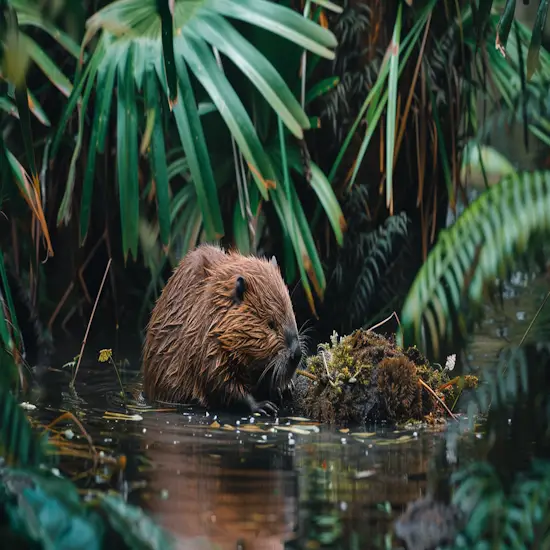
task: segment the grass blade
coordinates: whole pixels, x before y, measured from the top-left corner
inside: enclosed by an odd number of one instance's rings
[[[197,33],[219,50],[227,55],[235,64],[252,82],[294,135],[301,139],[303,135],[302,129],[309,129],[309,119],[281,76],[267,58],[262,54],[227,22],[223,17],[216,15],[197,15],[193,26]]]
[[[393,172],[396,130],[397,102],[399,58],[402,12],[403,2],[399,3],[396,21],[390,46],[389,76],[388,89],[388,101],[386,127],[386,205],[390,210],[390,216],[393,212]]]
[[[500,51],[503,56],[505,56],[506,45],[514,17],[516,5],[516,0],[506,0],[504,10],[497,26],[496,35],[495,47]]]
[[[73,111],[80,99],[80,96],[88,78],[95,78],[98,66],[103,57],[105,52],[103,43],[101,41],[96,48],[93,55],[83,72],[79,73],[60,120],[57,126],[57,129],[53,139],[50,157],[50,161],[54,159],[57,153],[67,123]]]
[[[48,79],[65,97],[69,97],[74,87],[70,81],[57,66],[52,60],[36,42],[25,34],[20,33],[19,37],[23,43],[30,57],[42,71]]]
[[[540,0],[533,28],[533,31],[527,55],[527,80],[530,80],[532,76],[540,67],[540,51],[550,0]]]
[[[44,126],[50,127],[51,123],[45,112],[36,98],[31,91],[27,89],[27,93],[28,95],[27,100],[29,107],[29,109],[38,121],[40,121]]]
[[[75,181],[76,163],[80,155],[87,107],[90,95],[94,85],[94,78],[88,78],[82,100],[82,103],[79,109],[78,128],[76,143],[71,160],[69,170],[65,192],[58,211],[57,224],[59,226],[63,223],[67,225],[71,217],[71,204],[74,197],[74,187]]]
[[[199,81],[209,94],[236,141],[248,164],[253,176],[264,199],[268,200],[268,189],[274,179],[273,168],[260,142],[250,118],[235,91],[217,65],[211,52],[203,41],[184,33],[184,37],[177,41],[177,48],[181,48],[181,53],[188,62],[191,69]]]
[[[17,346],[20,346],[20,336],[13,301],[9,287],[6,274],[2,250],[0,250],[0,276],[4,290],[3,294],[0,292],[0,338],[5,348],[11,352],[13,351],[14,344],[4,312],[4,304],[3,295],[5,295],[5,305],[9,314],[11,321],[13,325],[16,338]]]
[[[167,84],[169,95],[169,101],[171,106],[177,99],[178,92],[177,85],[177,77],[174,52],[173,33],[174,27],[173,16],[174,0],[157,0],[157,9],[159,13],[161,21],[161,31],[164,68],[167,80]]]
[[[337,86],[340,82],[340,78],[335,76],[331,76],[318,82],[311,87],[307,92],[305,98],[305,103],[306,105],[328,92]]]
[[[102,152],[104,143],[106,130],[110,112],[111,101],[113,92],[116,66],[113,62],[101,66],[97,73],[97,94],[95,104],[94,118],[90,140],[90,145],[87,160],[82,192],[80,215],[80,243],[83,244],[86,238],[88,229],[95,175],[95,165],[97,152]]]
[[[133,72],[133,49],[131,43],[127,49],[125,63],[118,64],[117,126],[117,174],[119,193],[123,248],[125,260],[129,251],[136,260],[139,234],[138,230],[139,210],[139,186],[137,168],[138,157],[137,122]]]
[[[157,74],[153,71],[148,71],[145,75],[145,105],[148,112],[151,112],[154,118],[152,136],[150,148],[150,158],[155,186],[157,199],[159,224],[161,241],[164,246],[168,248],[170,241],[170,208],[169,189],[168,172],[162,120],[162,113],[160,108],[159,95],[159,88],[157,84]]]
[[[334,59],[335,53],[328,48],[334,48],[338,45],[336,38],[332,32],[304,17],[289,8],[264,0],[241,0],[237,3],[230,0],[217,0],[214,10],[223,15],[244,21],[279,35],[320,56],[329,59]]]
[[[208,240],[217,240],[223,236],[224,231],[217,189],[202,127],[197,109],[195,97],[191,84],[184,56],[178,55],[176,59],[176,65],[179,83],[178,95],[182,98],[174,105],[173,110],[181,142],[187,156],[198,200],[202,213]],[[163,82],[162,72],[158,63],[156,67],[161,82]],[[176,42],[176,51],[180,54],[177,48],[181,41],[179,38]]]

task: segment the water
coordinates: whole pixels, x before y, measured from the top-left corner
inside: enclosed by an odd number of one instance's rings
[[[395,431],[383,425],[345,432],[299,419],[243,417],[226,414],[215,416],[202,409],[151,411],[137,409],[129,412],[139,416],[125,420],[109,418],[107,412],[123,412],[118,395],[118,381],[111,365],[91,362],[80,367],[77,384],[78,400],[68,392],[70,370],[57,368],[48,373],[40,390],[28,399],[38,407],[29,414],[38,421],[47,424],[65,410],[71,410],[82,422],[100,451],[107,456],[126,457],[125,470],[121,472],[109,465],[100,466],[95,476],[79,477],[81,487],[115,488],[126,494],[129,502],[140,505],[177,536],[179,548],[190,550],[279,550],[329,548],[345,550],[399,548],[399,543],[392,539],[392,523],[408,503],[425,494],[428,459],[441,432],[435,431]],[[492,310],[478,331],[469,349],[469,362],[478,367],[492,363],[500,348],[510,342],[518,343],[544,296],[546,280],[517,277],[506,289],[504,309]],[[91,460],[65,456],[61,464],[65,472],[75,474],[91,467]],[[135,347],[125,355],[119,352],[118,359],[129,358],[134,368],[124,370],[124,384],[133,384],[140,351]],[[59,363],[65,362],[78,352],[78,348],[64,354]],[[78,427],[62,424],[61,433],[68,428],[78,435]],[[85,439],[74,437],[86,452]],[[87,351],[90,356],[96,348],[91,343]]]

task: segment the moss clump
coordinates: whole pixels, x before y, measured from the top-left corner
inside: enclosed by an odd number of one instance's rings
[[[414,346],[405,350],[396,346],[393,338],[386,338],[378,334],[360,329],[347,336],[339,337],[335,332],[328,343],[320,345],[318,354],[308,358],[306,371],[314,376],[315,380],[302,376],[298,376],[294,405],[299,413],[321,422],[343,425],[385,420],[396,423],[444,416],[445,410],[439,401],[420,383],[420,379],[433,389],[441,400],[452,405],[462,388],[449,379],[447,370],[430,366],[426,358]],[[471,376],[462,378],[464,387],[474,387],[478,380]]]

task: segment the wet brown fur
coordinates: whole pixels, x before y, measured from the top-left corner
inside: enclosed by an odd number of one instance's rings
[[[210,245],[201,245],[184,257],[169,279],[154,308],[147,329],[143,355],[144,389],[147,398],[173,402],[197,402],[205,407],[215,403],[228,404],[254,394],[255,385],[262,375],[282,390],[289,385],[296,367],[290,368],[288,344],[285,339],[285,329],[298,335],[295,317],[288,290],[275,262],[230,251],[226,253],[221,248]],[[244,277],[246,288],[242,302],[236,299],[235,283],[239,276]]]

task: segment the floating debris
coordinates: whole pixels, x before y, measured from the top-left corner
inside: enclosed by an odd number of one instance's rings
[[[138,414],[129,415],[122,413],[117,413],[109,411],[105,411],[105,412],[102,418],[112,420],[120,420],[139,421],[144,420],[142,416]]]

